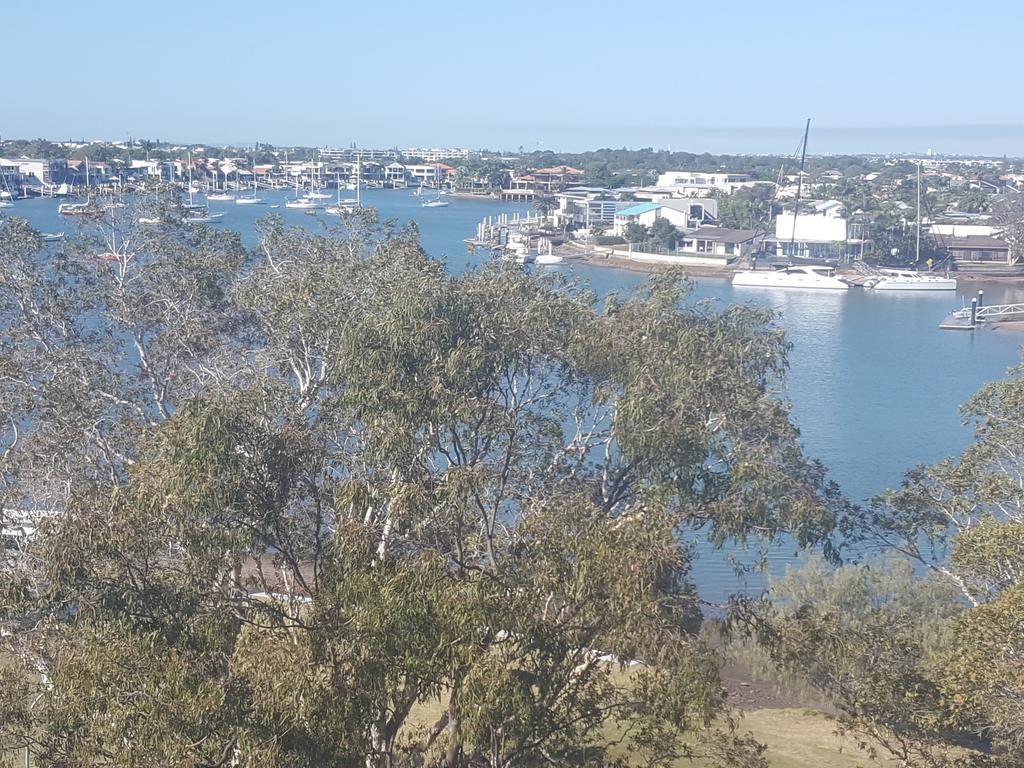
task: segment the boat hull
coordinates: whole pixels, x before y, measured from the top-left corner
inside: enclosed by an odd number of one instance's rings
[[[932,291],[955,290],[958,284],[955,279],[938,278],[933,280],[892,280],[882,279],[872,286],[873,290],[880,291]]]
[[[800,274],[784,274],[768,272],[738,272],[733,276],[732,285],[739,287],[777,288],[815,290],[848,290],[850,286],[838,278]]]

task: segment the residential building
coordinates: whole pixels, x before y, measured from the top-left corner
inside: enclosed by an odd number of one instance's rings
[[[605,226],[613,224],[616,213],[635,204],[634,201],[619,200],[615,191],[597,187],[573,187],[554,194],[559,208],[554,212],[555,226],[564,226],[590,228],[594,226]]]
[[[653,202],[634,203],[634,204],[617,212],[614,216],[613,234],[623,237],[629,224],[638,224],[644,226],[649,226],[657,220],[662,204]]]
[[[384,182],[390,186],[399,187],[405,187],[408,179],[406,166],[396,161],[388,164],[384,166]]]
[[[379,161],[396,158],[398,154],[397,149],[362,149],[354,148],[324,148],[319,150],[319,155],[321,160],[333,162],[338,161]]]
[[[761,182],[752,181],[747,174],[717,172],[713,173],[686,171],[669,171],[658,176],[656,187],[672,191],[673,195],[679,197],[697,197],[706,196],[711,190],[717,190],[726,194],[733,194],[738,190]]]
[[[68,165],[65,159],[41,159],[21,158],[8,161],[17,165],[24,183],[33,183],[40,186],[46,187],[65,183],[68,175]]]
[[[534,190],[550,193],[563,189],[579,182],[585,174],[582,170],[563,165],[551,168],[544,168],[538,169],[529,174]],[[524,180],[528,177],[522,177]]]
[[[848,241],[848,221],[843,203],[834,200],[807,202],[807,209],[782,211],[776,218],[775,229],[776,255],[781,257],[832,258],[845,254]]]
[[[946,238],[943,239],[952,259],[958,268],[966,270],[1000,266],[1010,266],[1020,263],[1022,256],[1011,253],[1007,242],[996,237],[980,235],[970,235]]]
[[[734,229],[715,227],[704,227],[684,236],[678,250],[679,254],[707,257],[718,257],[728,261],[745,257],[753,251],[760,236],[756,230]]]
[[[23,183],[23,178],[19,166],[16,161],[0,158],[0,198],[5,199],[17,196],[20,189]]]
[[[451,160],[464,162],[469,160],[471,152],[467,149],[455,148],[437,148],[431,149],[415,148],[403,149],[401,155],[410,158],[420,158],[428,163],[432,163]]]
[[[685,230],[692,230],[708,225],[713,225],[717,222],[718,210],[718,200],[710,198],[688,198],[686,199],[663,199],[659,201],[661,206],[659,216],[666,219],[678,228]]]

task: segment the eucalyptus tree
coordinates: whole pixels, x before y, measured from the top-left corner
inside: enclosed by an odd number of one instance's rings
[[[690,571],[698,543],[766,545],[787,536],[798,546],[828,545],[840,502],[820,466],[803,458],[785,405],[777,398],[788,346],[765,310],[686,303],[688,285],[680,275],[660,275],[641,291],[603,302],[571,282],[545,281],[498,262],[455,276],[422,252],[415,229],[396,230],[357,212],[332,231],[314,234],[266,221],[261,243],[245,266],[216,234],[170,231],[153,260],[183,282],[160,290],[188,296],[168,319],[169,300],[159,293],[157,320],[120,319],[107,297],[84,306],[118,316],[117,332],[132,342],[139,326],[153,375],[140,362],[118,389],[140,426],[126,431],[117,472],[73,472],[66,504],[23,553],[34,568],[8,568],[2,610],[6,641],[19,660],[0,696],[0,734],[7,745],[28,745],[43,763],[151,765],[391,765],[506,766],[553,762],[609,763],[640,758],[655,765],[695,756],[717,765],[763,765],[762,749],[736,730],[718,674],[719,656],[699,638],[700,602]],[[233,260],[203,279],[171,268],[196,254]],[[51,292],[76,297],[80,288],[56,285]]]
[[[974,427],[974,440],[958,457],[908,471],[902,486],[879,499],[861,518],[855,534],[862,542],[901,556],[921,574],[916,583],[903,583],[895,593],[879,593],[856,609],[820,594],[786,595],[776,604],[745,605],[737,615],[756,632],[773,658],[786,669],[804,677],[827,693],[844,715],[844,725],[910,766],[940,766],[970,764],[1017,766],[1024,760],[1024,556],[1024,368],[1013,368],[1004,380],[986,385],[961,408],[965,422]],[[809,574],[808,581],[821,584],[854,578],[874,578],[870,569],[856,568],[845,576]],[[931,600],[908,602],[907,594],[933,594]],[[846,586],[842,591],[847,599],[854,592]]]
[[[3,244],[3,279],[0,283],[0,359],[4,360],[0,386],[8,406],[8,427],[21,429],[19,448],[7,456],[21,480],[7,492],[16,502],[28,499],[51,506],[63,503],[73,483],[88,478],[121,476],[136,438],[173,414],[176,402],[201,390],[205,381],[217,375],[218,356],[237,319],[227,300],[227,288],[245,258],[236,234],[182,224],[181,209],[163,193],[155,192],[128,208],[111,208],[64,244],[47,248],[23,220],[0,216],[0,240]]]

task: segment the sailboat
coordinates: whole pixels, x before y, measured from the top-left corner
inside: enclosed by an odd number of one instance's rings
[[[359,190],[358,182],[356,187],[357,195],[355,199],[349,198],[341,199],[341,193],[342,185],[340,181],[340,174],[336,174],[337,199],[335,206],[330,206],[325,209],[325,213],[332,215],[340,215],[345,211],[354,209],[360,207]]]
[[[737,272],[731,280],[732,286],[794,289],[837,290],[847,291],[851,285],[837,275],[834,268],[821,265],[791,265],[771,270],[759,270],[755,269]],[[801,156],[796,198],[793,210],[794,219],[790,242],[790,258],[796,257],[796,231],[802,187],[810,122],[809,117],[806,122],[801,148]]]
[[[261,203],[261,198],[256,196],[257,184],[257,180],[255,168],[255,157],[253,157],[252,166],[252,195],[239,197],[234,201],[239,205],[249,205]]]
[[[234,196],[227,191],[227,175],[225,175],[225,184],[223,190],[217,191],[216,187],[216,175],[214,178],[214,190],[207,193],[206,197],[208,201],[229,201],[234,199]]]
[[[956,279],[948,276],[932,274],[922,274],[915,269],[881,268],[878,276],[865,283],[866,287],[882,291],[956,290],[957,285]],[[917,205],[915,255],[915,266],[920,263],[921,213],[921,164],[918,160],[917,173]]]
[[[58,207],[58,213],[65,216],[95,216],[100,215],[101,210],[92,205],[90,190],[89,169],[89,162],[87,157],[85,160],[87,200],[83,203],[61,203]]]
[[[442,192],[441,187],[442,183],[440,178],[438,175],[437,182],[437,195],[435,199],[428,200],[421,203],[421,207],[428,208],[436,208],[449,206],[449,202],[441,199]]]
[[[183,221],[190,224],[195,223],[218,223],[224,214],[220,213],[211,214],[206,205],[200,204],[195,204],[193,198],[194,193],[193,190],[191,153],[188,154],[188,182],[189,202],[185,207],[186,216]]]
[[[312,210],[324,207],[318,200],[311,199],[307,196],[299,197],[299,175],[295,175],[295,191],[296,197],[285,202],[285,207],[290,208]]]

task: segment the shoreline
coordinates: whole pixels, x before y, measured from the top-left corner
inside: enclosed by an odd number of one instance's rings
[[[569,261],[582,263],[591,266],[616,268],[634,272],[653,273],[670,269],[680,269],[689,276],[700,278],[730,279],[735,273],[743,270],[729,266],[717,267],[683,263],[677,264],[666,264],[645,262],[594,250],[581,250],[574,246],[563,246],[559,254]],[[968,272],[955,272],[951,273],[958,280],[975,284],[1010,285],[1024,285],[1024,275],[1001,275],[975,274]],[[856,272],[849,270],[837,270],[838,274],[845,276],[860,276]]]

